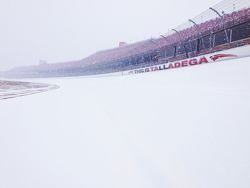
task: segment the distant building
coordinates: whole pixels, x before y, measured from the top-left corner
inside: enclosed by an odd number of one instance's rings
[[[125,42],[119,42],[119,47],[121,47],[127,45],[127,43]]]

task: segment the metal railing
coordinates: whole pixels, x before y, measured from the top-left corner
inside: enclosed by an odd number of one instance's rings
[[[166,37],[176,33],[177,32],[182,31],[189,28],[193,27],[193,26],[201,24],[207,22],[207,21],[222,17],[225,15],[232,14],[230,13],[236,12],[240,10],[250,8],[250,0],[224,0],[211,7],[207,7],[209,8],[197,16],[188,20],[188,21],[184,23],[173,29],[163,36]]]

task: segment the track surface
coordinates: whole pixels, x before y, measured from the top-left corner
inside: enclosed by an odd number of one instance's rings
[[[214,188],[250,188],[250,99],[250,58],[241,59],[213,64],[207,64],[186,68],[138,75],[117,77],[28,80],[28,81],[60,85],[60,89],[29,96],[0,101],[0,188],[32,188],[36,187],[45,188],[67,188],[71,187],[78,188]]]

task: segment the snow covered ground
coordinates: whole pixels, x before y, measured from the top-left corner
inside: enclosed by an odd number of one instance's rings
[[[60,89],[25,97],[8,100],[0,101],[0,188],[32,188],[36,187],[47,188],[66,188],[70,187],[79,188],[202,188],[250,188],[250,58],[241,59],[180,69],[136,75],[119,77],[85,78],[76,78],[33,80],[29,81],[49,83],[59,85]]]

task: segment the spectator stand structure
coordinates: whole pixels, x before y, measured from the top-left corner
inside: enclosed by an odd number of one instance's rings
[[[96,53],[79,61],[50,64],[44,64],[39,66],[16,68],[5,73],[5,76],[14,77],[49,77],[80,76],[106,74],[118,72],[125,74],[137,69],[158,65],[171,65],[172,62],[177,62],[210,54],[214,55],[219,52],[227,50],[238,49],[239,53],[236,50],[228,52],[233,53],[230,58],[250,55],[250,0],[225,0],[210,8],[199,15],[189,20],[185,23],[172,30],[168,33],[157,38],[150,39],[132,44],[121,45],[120,47],[102,51]]]

